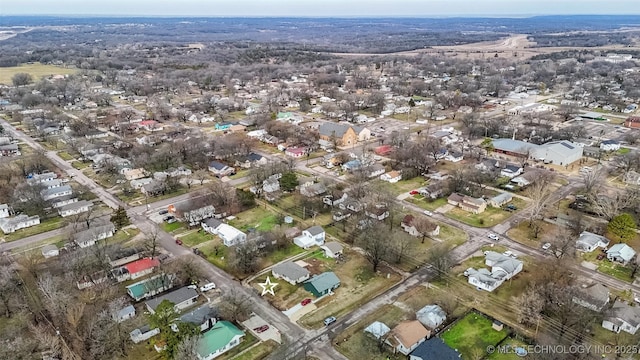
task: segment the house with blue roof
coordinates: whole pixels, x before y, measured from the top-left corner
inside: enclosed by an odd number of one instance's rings
[[[224,122],[222,123],[216,123],[215,125],[215,129],[219,131],[225,131],[230,129],[234,124],[229,122]]]

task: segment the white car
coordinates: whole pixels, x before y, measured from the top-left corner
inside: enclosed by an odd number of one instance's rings
[[[503,255],[514,258],[518,258],[516,257],[518,256],[511,251],[508,250],[504,252]]]
[[[206,292],[212,290],[216,288],[216,286],[213,282],[205,284],[201,288],[200,286],[200,290],[203,292]]]
[[[422,212],[426,215],[431,217],[434,216],[433,212],[432,212],[428,210],[424,210],[424,212]]]
[[[544,244],[543,244],[542,248],[543,250],[547,250],[550,249],[551,245],[552,244],[548,242]]]
[[[491,233],[490,232],[487,236],[491,239],[495,241],[499,241],[500,239],[498,235]]]

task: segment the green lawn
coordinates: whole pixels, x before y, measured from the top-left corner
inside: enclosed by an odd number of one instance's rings
[[[622,154],[626,154],[630,152],[630,149],[628,148],[623,148],[625,147],[621,148],[617,151],[617,154],[624,155]]]
[[[426,181],[421,177],[417,177],[407,180],[402,180],[396,183],[391,183],[385,182],[381,180],[375,181],[391,189],[394,194],[397,195],[415,190],[420,187],[426,185],[427,181]]]
[[[524,347],[525,349],[529,345],[522,341],[509,337],[504,340],[499,346],[500,348],[486,358],[488,360],[517,360],[522,358],[515,353],[515,349],[518,347]]]
[[[51,65],[46,65],[39,63],[35,63],[31,64],[24,64],[13,67],[0,67],[0,84],[12,85],[12,77],[18,73],[28,73],[33,77],[33,81],[37,82],[41,77],[59,74],[63,75],[72,74],[78,71],[76,68],[68,68]]]
[[[88,162],[74,161],[71,163],[72,167],[73,167],[78,170],[81,170],[89,166],[89,164]]]
[[[447,212],[446,215],[451,218],[462,222],[472,226],[484,228],[493,226],[504,221],[516,212],[512,212],[506,211],[500,208],[496,208],[489,206],[487,206],[486,210],[479,214],[474,214],[457,207]],[[522,199],[514,198],[510,203],[517,207],[519,212],[526,206],[526,202]]]
[[[296,245],[292,243],[290,245],[283,249],[272,252],[267,256],[265,260],[267,264],[264,266],[268,266],[274,264],[275,264],[290,257],[303,253],[305,250]]]
[[[235,175],[229,176],[229,178],[234,179],[236,179],[244,177],[250,174],[250,169],[243,169],[238,171],[237,171]]]
[[[464,231],[454,227],[444,224],[440,223],[440,233],[438,237],[439,238],[457,246],[460,245],[468,240],[468,235]]]
[[[457,322],[451,327],[444,332],[441,336],[445,343],[452,348],[458,350],[462,355],[462,359],[475,359],[485,355],[487,346],[495,346],[508,336],[506,329],[499,331],[492,329],[492,321],[486,317],[475,312],[471,312]]]
[[[272,340],[268,340],[268,341],[260,343],[249,350],[243,353],[232,358],[234,360],[260,360],[266,358],[274,349],[278,347],[278,344]]]
[[[228,360],[232,359],[237,355],[243,351],[249,348],[258,342],[258,339],[248,332],[245,332],[245,335],[240,344],[227,352],[216,358],[222,360]]]
[[[228,248],[222,244],[218,240],[206,244],[200,247],[199,248],[202,253],[208,261],[217,267],[221,269],[226,271],[228,267],[227,262],[226,253]]]
[[[270,231],[277,223],[277,215],[268,209],[260,206],[257,206],[253,208],[235,215],[236,219],[229,222],[230,225],[235,227],[244,232],[251,228],[255,228],[258,231]]]
[[[447,204],[447,198],[441,198],[433,200],[427,199],[420,195],[413,195],[405,200],[420,207],[426,210],[434,211],[438,208],[442,206]]]
[[[596,263],[598,264],[598,271],[624,281],[629,282],[633,282],[632,273],[632,268],[614,262],[604,259],[598,262],[596,259]]]
[[[12,241],[20,239],[34,235],[61,228],[65,224],[65,220],[61,217],[56,216],[56,217],[43,221],[38,225],[27,228],[22,229],[10,234],[5,235],[4,237],[6,241]]]
[[[58,151],[58,156],[62,158],[64,160],[72,160],[75,158],[68,153],[69,152],[64,151],[60,151],[59,153]]]
[[[183,241],[183,243],[191,247],[214,239],[214,235],[208,233],[202,229],[193,232],[187,235],[178,237]]]
[[[116,242],[120,243],[125,242],[130,240],[138,234],[141,233],[139,229],[126,228],[128,229],[123,229],[119,230],[115,233],[113,238],[108,241],[112,242]]]
[[[177,222],[171,223],[163,222],[160,226],[165,232],[170,233],[176,232],[177,230],[181,229],[186,228],[185,224],[181,222]]]

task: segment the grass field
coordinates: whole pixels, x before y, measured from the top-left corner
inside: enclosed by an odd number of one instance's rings
[[[259,343],[250,349],[243,353],[233,357],[232,360],[260,360],[266,358],[274,349],[278,347],[278,344],[272,340],[267,340],[269,341]]]
[[[51,65],[45,65],[38,63],[31,64],[25,64],[15,67],[0,67],[0,84],[12,85],[12,77],[18,73],[27,73],[31,75],[34,81],[38,81],[41,77],[59,74],[63,75],[76,73],[78,69],[72,68],[67,68]]]
[[[446,213],[446,216],[465,223],[472,226],[485,228],[490,227],[502,222],[514,214],[514,212],[506,211],[500,208],[496,208],[489,206],[487,206],[486,210],[479,214],[473,214],[457,207]],[[515,198],[509,203],[515,206],[520,210],[526,206],[526,203],[523,199]]]
[[[229,222],[230,225],[235,227],[242,231],[246,231],[251,228],[254,228],[258,231],[270,231],[277,223],[277,215],[263,207],[258,206],[235,215],[236,219]]]
[[[183,243],[191,247],[200,244],[214,239],[214,235],[210,234],[206,232],[202,229],[195,231],[183,236],[179,236]]]
[[[485,355],[487,346],[495,346],[508,336],[507,330],[497,331],[492,328],[492,321],[486,317],[475,312],[471,312],[444,332],[441,336],[445,343],[452,348],[458,350],[462,355],[462,359],[475,359]]]

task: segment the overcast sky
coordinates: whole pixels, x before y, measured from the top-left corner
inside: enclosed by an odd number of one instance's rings
[[[516,15],[577,14],[618,14],[625,15],[640,14],[640,0],[175,0],[171,1],[167,0],[0,0],[0,15],[113,15],[142,16],[147,15],[166,16],[295,16],[316,17],[339,16],[353,17],[364,16],[414,16],[418,17],[439,16],[493,16]]]

